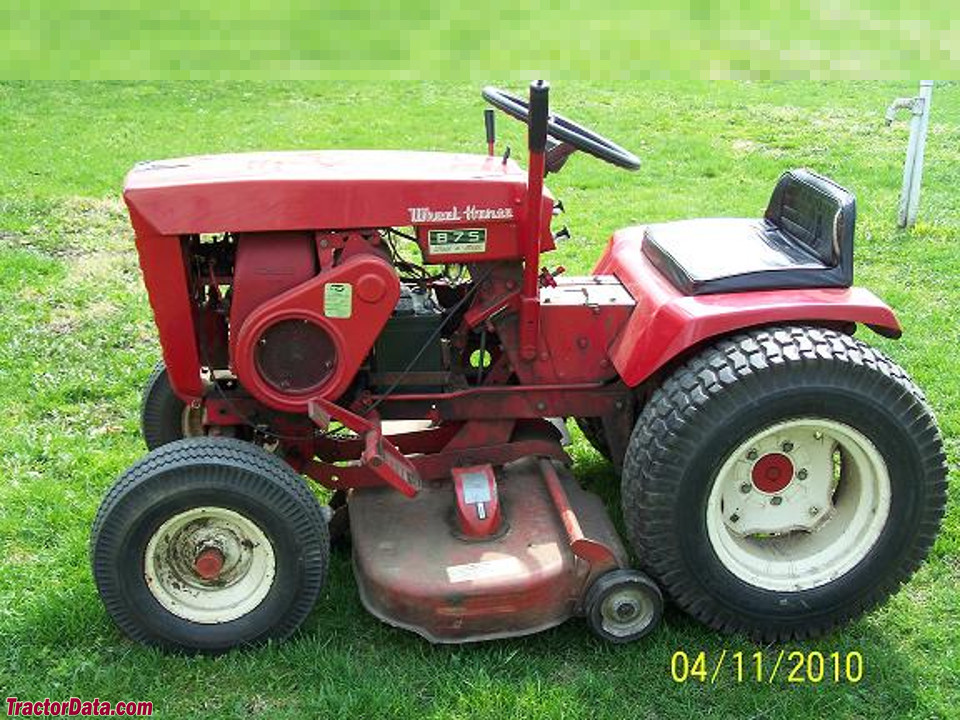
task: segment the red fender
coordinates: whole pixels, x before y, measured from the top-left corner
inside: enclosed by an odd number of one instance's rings
[[[683,295],[651,264],[641,250],[643,227],[632,227],[615,232],[593,274],[615,275],[636,300],[636,308],[609,349],[609,355],[622,380],[631,387],[639,384],[686,350],[706,340],[746,328],[789,322],[853,322],[865,324],[884,336],[897,338],[901,335],[901,327],[892,310],[871,292],[863,288],[777,290],[693,296]]]

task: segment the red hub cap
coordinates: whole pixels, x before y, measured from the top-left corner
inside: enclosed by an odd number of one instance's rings
[[[212,580],[218,577],[223,567],[224,561],[224,556],[218,548],[212,547],[204,550],[197,555],[194,562],[194,568],[198,575],[205,580]]]
[[[752,469],[752,480],[755,487],[759,490],[766,493],[776,493],[782,491],[792,480],[794,472],[793,464],[787,456],[781,453],[769,453],[757,460]]]

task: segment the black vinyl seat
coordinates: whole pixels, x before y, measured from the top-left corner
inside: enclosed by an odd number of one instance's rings
[[[851,286],[853,278],[853,240],[856,210],[855,196],[830,180],[804,168],[785,172],[778,182],[762,219],[719,218],[699,219],[649,225],[644,232],[643,252],[654,266],[685,294],[696,295],[769,289],[822,288],[845,288]]]

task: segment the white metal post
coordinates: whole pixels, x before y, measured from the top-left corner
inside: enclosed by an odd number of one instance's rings
[[[911,126],[904,168],[902,188],[899,201],[898,224],[901,228],[911,226],[915,223],[918,212],[924,157],[925,141],[928,128],[933,81],[921,81],[919,96],[911,98],[897,98],[888,108],[886,114],[886,125],[892,124],[897,109],[909,109],[911,113]]]
[[[901,208],[900,217],[900,227],[913,227],[917,217],[924,160],[925,143],[929,120],[933,81],[921,81],[919,98],[920,104],[920,114],[912,117],[909,144],[914,147],[913,157],[913,165],[909,188],[903,187],[907,192],[906,208],[905,213]],[[902,198],[901,206],[905,205]]]

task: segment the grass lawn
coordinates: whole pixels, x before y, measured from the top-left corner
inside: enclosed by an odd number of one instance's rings
[[[160,353],[120,195],[124,173],[138,160],[236,150],[353,147],[483,151],[482,102],[474,85],[185,84],[0,84],[0,562],[0,687],[5,697],[151,700],[160,717],[504,717],[719,718],[960,718],[960,511],[956,491],[960,458],[960,155],[960,86],[935,87],[919,224],[909,233],[894,229],[906,133],[905,121],[884,128],[883,111],[892,98],[914,93],[915,85],[645,85],[618,90],[580,85],[557,85],[552,98],[557,109],[596,128],[637,153],[645,165],[633,175],[579,155],[549,185],[565,203],[572,236],[553,260],[574,272],[588,272],[612,229],[637,222],[707,215],[758,215],[782,169],[806,165],[832,176],[858,195],[857,279],[895,307],[906,330],[900,342],[862,334],[905,366],[928,395],[946,437],[953,485],[945,525],[926,565],[887,605],[840,632],[814,642],[759,648],[744,638],[709,632],[672,609],[655,635],[628,648],[605,645],[576,620],[539,636],[463,647],[436,647],[367,616],[355,593],[348,552],[335,552],[328,586],[301,632],[281,645],[214,658],[166,656],[128,642],[108,619],[91,581],[86,538],[100,498],[119,473],[146,451],[138,433],[139,390]],[[860,683],[737,683],[733,673],[722,672],[715,683],[674,683],[669,668],[674,653],[761,651],[771,663],[780,650],[860,651],[865,663]],[[579,477],[617,507],[617,477],[580,437],[574,448]],[[523,159],[525,145],[521,125],[500,116],[500,137]]]

